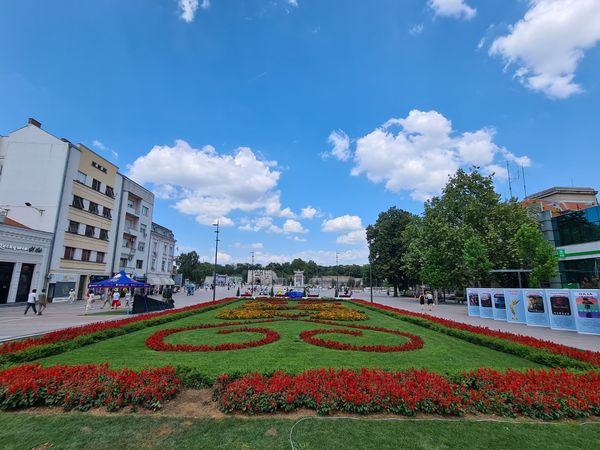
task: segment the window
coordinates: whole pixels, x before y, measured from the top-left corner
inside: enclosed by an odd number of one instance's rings
[[[78,234],[79,224],[78,222],[74,221],[69,221],[69,225],[68,230],[69,233]]]
[[[105,190],[105,194],[110,197],[113,198],[115,197],[114,191],[112,187],[110,186],[106,186]]]
[[[93,227],[94,226],[86,225],[85,234],[85,236],[90,237],[94,237],[95,235],[95,228]]]
[[[78,181],[83,184],[86,184],[87,182],[87,175],[84,173],[80,171],[78,171],[77,177],[77,181]]]
[[[105,252],[97,252],[96,255],[96,262],[99,263],[104,263]]]
[[[81,261],[89,261],[90,259],[91,251],[89,250],[83,249],[82,252],[81,257]]]
[[[110,208],[104,207],[103,208],[103,215],[105,218],[112,219],[111,210]]]
[[[75,248],[71,247],[65,247],[64,258],[64,259],[69,260],[73,260],[75,255]]]
[[[127,258],[120,258],[120,267],[127,267]]]
[[[163,244],[163,253],[166,254],[167,250],[167,245],[165,244]]]
[[[103,240],[108,240],[109,238],[109,234],[108,230],[102,229],[100,229],[100,233],[99,238]]]
[[[162,260],[161,268],[161,272],[162,270],[164,273],[165,269],[166,261],[164,260]]]
[[[142,206],[141,211],[142,209],[142,215],[147,216],[148,216],[148,214],[149,208],[145,206]]]
[[[133,209],[135,209],[135,205],[133,201],[134,200],[128,199],[127,202],[127,207]]]
[[[173,255],[173,246],[170,246],[169,249],[169,254],[172,255]]]
[[[156,267],[156,258],[152,258],[151,270],[153,270],[154,271]]]
[[[92,189],[93,189],[99,192],[101,191],[101,183],[99,180],[95,179],[93,179],[92,184]]]
[[[105,173],[107,173],[107,169],[101,165],[93,161],[91,165],[95,168]]]
[[[145,242],[139,242],[138,245],[138,251],[139,251],[143,252],[145,249]]]
[[[79,209],[84,209],[84,205],[83,198],[82,198],[78,196],[74,195],[73,198],[72,206]]]
[[[147,228],[145,224],[140,224],[140,231],[141,233],[145,238],[146,234],[146,230]]]
[[[138,269],[142,269],[143,267],[143,260],[136,260],[136,268]]]
[[[98,204],[90,201],[88,211],[91,213],[95,214],[99,214]]]

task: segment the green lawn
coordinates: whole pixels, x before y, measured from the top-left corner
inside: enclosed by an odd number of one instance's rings
[[[77,449],[93,448],[98,450],[154,448],[167,449],[289,449],[289,432],[296,421],[287,419],[201,419],[143,416],[96,416],[78,413],[44,416],[21,413],[0,413],[0,440],[3,450],[40,448]],[[299,422],[294,428],[292,437],[296,448],[300,450],[345,449],[484,449],[488,450],[521,449],[591,449],[597,447],[600,424],[532,424],[509,422],[503,423],[443,420],[429,421],[404,420],[395,422],[318,419]]]
[[[240,350],[212,352],[162,352],[151,350],[145,346],[145,339],[158,330],[207,323],[222,323],[226,321],[215,318],[219,308],[182,319],[114,338],[40,360],[44,365],[63,364],[76,364],[108,362],[114,367],[127,367],[138,369],[147,366],[181,365],[200,369],[204,374],[212,377],[225,372],[242,371],[256,371],[265,372],[279,369],[291,372],[298,372],[317,367],[349,368],[378,367],[386,369],[423,368],[440,372],[454,372],[482,367],[488,367],[496,369],[538,367],[539,365],[528,360],[473,344],[417,326],[355,304],[345,304],[350,307],[365,312],[370,320],[352,323],[396,329],[419,335],[426,343],[422,349],[405,352],[373,353],[356,351],[342,351],[309,345],[300,340],[299,335],[304,330],[339,327],[292,320],[256,324],[255,326],[273,329],[281,335],[281,339],[265,346]],[[216,334],[220,328],[186,331],[166,337],[166,342],[173,343],[215,344],[260,339],[262,335],[251,333]],[[405,337],[365,330],[362,337],[332,334],[318,336],[326,339],[358,344],[382,344],[395,345],[405,342]],[[240,301],[222,308],[233,308],[240,306]]]

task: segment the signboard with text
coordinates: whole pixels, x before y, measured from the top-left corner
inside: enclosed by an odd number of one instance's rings
[[[492,293],[492,289],[478,288],[479,307],[480,317],[485,318],[493,318]]]
[[[492,292],[493,318],[496,320],[501,320],[506,321],[507,317],[505,297],[504,289],[493,289]]]
[[[575,315],[574,314],[575,309],[572,303],[569,289],[557,289],[555,290],[546,290],[546,295],[549,312],[550,327],[557,330],[576,331]]]
[[[473,288],[467,288],[466,292],[468,304],[468,316],[480,316],[479,307],[479,301],[478,296],[477,289]]]
[[[524,289],[525,309],[525,313],[527,325],[532,326],[549,327],[550,325],[545,297],[545,291],[542,289]]]
[[[587,290],[575,289],[570,291],[571,295],[573,309],[575,312],[575,319],[577,331],[584,334],[600,334],[600,313],[599,296],[600,290],[595,289]]]

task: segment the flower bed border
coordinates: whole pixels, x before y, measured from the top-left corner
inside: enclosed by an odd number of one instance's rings
[[[528,336],[520,335],[508,332],[497,331],[484,327],[476,326],[441,318],[357,299],[353,299],[353,302],[402,320],[440,332],[472,343],[519,356],[549,366],[582,369],[587,369],[600,367],[600,352],[596,352],[578,349]]]
[[[0,346],[0,367],[11,364],[26,362],[61,353],[108,339],[140,330],[145,328],[162,324],[214,309],[226,303],[240,300],[236,298],[226,298],[220,300],[194,305],[179,309],[147,314],[139,316],[112,321],[98,322],[81,326],[68,328],[51,332],[39,337],[5,343]]]
[[[317,329],[304,331],[300,333],[300,339],[309,344],[339,350],[344,350],[370,352],[399,352],[416,350],[424,347],[424,341],[419,337],[410,333],[378,327],[363,326],[361,329],[383,332],[402,336],[410,339],[406,343],[394,346],[382,345],[357,345],[344,343],[316,338],[314,336],[318,334],[343,334],[355,336],[360,336],[364,335],[361,331],[328,329]]]

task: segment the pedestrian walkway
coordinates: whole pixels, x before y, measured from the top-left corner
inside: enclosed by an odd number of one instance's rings
[[[374,302],[415,312],[424,312],[431,315],[473,325],[482,326],[495,330],[505,331],[550,341],[573,347],[600,352],[600,336],[584,335],[573,332],[558,331],[547,328],[536,327],[468,316],[466,305],[450,303],[436,305],[431,312],[421,311],[420,306],[414,298],[401,297],[395,298],[377,292],[374,297]],[[101,310],[96,309],[91,311],[89,315],[85,315],[85,301],[80,301],[73,304],[63,303],[49,304],[47,309],[42,316],[35,316],[30,312],[27,316],[23,315],[25,305],[5,307],[0,307],[0,341],[13,339],[40,334],[68,327],[84,325],[91,323],[121,319],[125,317],[125,310],[121,308],[122,314],[114,315],[94,315]],[[212,300],[213,291],[200,289],[191,296],[187,296],[183,291],[174,295],[175,306],[179,308],[195,304],[204,303]],[[216,299],[236,296],[236,290],[219,287],[216,293]],[[370,294],[368,290],[364,292],[354,292],[354,297],[366,300],[370,300]],[[322,295],[334,296],[333,290],[322,291]]]

